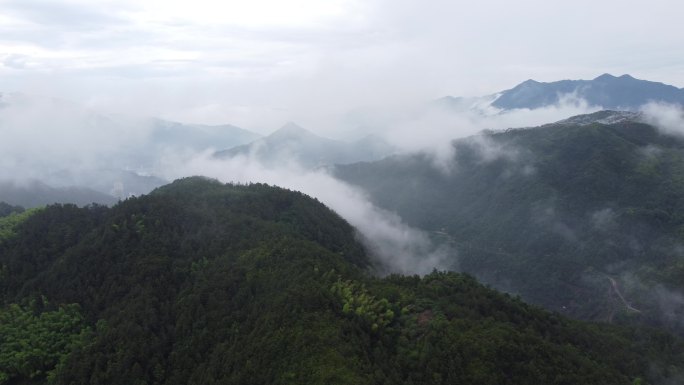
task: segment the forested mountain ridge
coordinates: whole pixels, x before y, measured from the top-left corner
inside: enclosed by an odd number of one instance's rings
[[[534,128],[493,132],[453,142],[455,154],[450,161],[451,169],[445,171],[434,166],[433,158],[425,154],[392,157],[381,161],[336,167],[336,176],[365,189],[378,206],[397,212],[410,224],[432,232],[438,238],[454,243],[459,251],[461,268],[500,289],[519,294],[525,299],[574,317],[594,320],[640,322],[683,331],[684,301],[680,301],[684,278],[682,253],[684,218],[684,139],[664,134],[652,126],[624,116],[613,123],[602,123],[616,114],[601,112],[592,115]]]
[[[0,294],[2,301],[0,347],[0,383],[36,383],[77,384],[207,384],[218,383],[289,384],[356,384],[437,383],[522,384],[534,382],[549,384],[591,384],[660,383],[681,373],[684,349],[679,341],[663,333],[571,321],[481,286],[471,276],[436,272],[426,276],[374,278],[368,271],[369,261],[352,228],[331,210],[305,195],[265,185],[226,185],[202,178],[187,178],[157,189],[149,195],[128,199],[113,207],[54,205],[34,213],[13,228],[13,235],[0,242]]]

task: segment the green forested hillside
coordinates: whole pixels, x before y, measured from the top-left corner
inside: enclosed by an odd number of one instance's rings
[[[38,383],[75,384],[429,384],[439,383],[506,384],[601,384],[660,383],[681,375],[684,349],[680,341],[664,333],[571,321],[482,286],[469,276],[455,273],[435,272],[422,278],[417,276],[376,278],[368,270],[369,262],[351,227],[331,210],[303,194],[265,185],[226,185],[200,178],[187,178],[158,189],[150,195],[129,199],[113,207],[54,205],[36,213],[14,227],[14,235],[0,241],[0,295],[3,303],[0,312],[0,384]]]
[[[680,138],[661,134],[652,126],[634,121],[624,121],[611,124],[577,124],[572,119],[565,123],[493,133],[454,142],[453,167],[447,171],[439,169],[428,155],[396,157],[373,163],[362,163],[336,168],[338,177],[364,188],[378,205],[397,212],[410,224],[432,232],[436,239],[453,243],[458,250],[460,267],[500,289],[520,294],[524,299],[575,317],[594,320],[639,322],[684,332],[684,231],[684,141]],[[601,112],[581,120],[587,121],[610,118],[610,112]]]

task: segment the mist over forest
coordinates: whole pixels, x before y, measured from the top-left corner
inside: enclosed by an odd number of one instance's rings
[[[649,4],[581,1],[565,4],[528,0],[515,4],[499,0],[467,5],[443,1],[255,1],[248,3],[129,1],[109,2],[0,0],[0,380],[0,384],[85,383],[312,383],[677,384],[684,378],[684,65],[673,52],[681,52],[680,5],[664,0]]]

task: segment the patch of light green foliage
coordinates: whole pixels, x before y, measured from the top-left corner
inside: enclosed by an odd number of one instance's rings
[[[12,213],[4,217],[0,217],[0,242],[10,238],[16,234],[15,231],[16,226],[18,225],[34,214],[38,212],[44,208],[33,208],[24,211],[20,213]]]
[[[0,385],[8,384],[17,379],[30,379],[36,381],[46,379],[50,382],[53,373],[66,358],[73,349],[83,345],[90,335],[90,329],[85,326],[85,322],[77,304],[66,305],[50,311],[40,310],[35,301],[26,307],[15,304],[11,304],[0,308]],[[48,305],[43,299],[41,308]]]

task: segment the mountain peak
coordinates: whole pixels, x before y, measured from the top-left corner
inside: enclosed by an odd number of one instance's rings
[[[311,132],[293,122],[288,122],[270,135],[271,137],[276,136],[285,136],[289,137],[296,136],[294,137],[313,135]]]
[[[529,79],[519,84],[519,86],[529,86],[541,84],[541,83],[533,79]]]
[[[618,77],[608,73],[604,73],[606,74],[601,75],[594,79],[594,81],[606,81],[625,80],[636,80],[635,78],[628,74],[624,74]]]
[[[595,78],[594,81],[611,80],[617,79],[616,77],[611,74],[607,73],[605,73]]]

